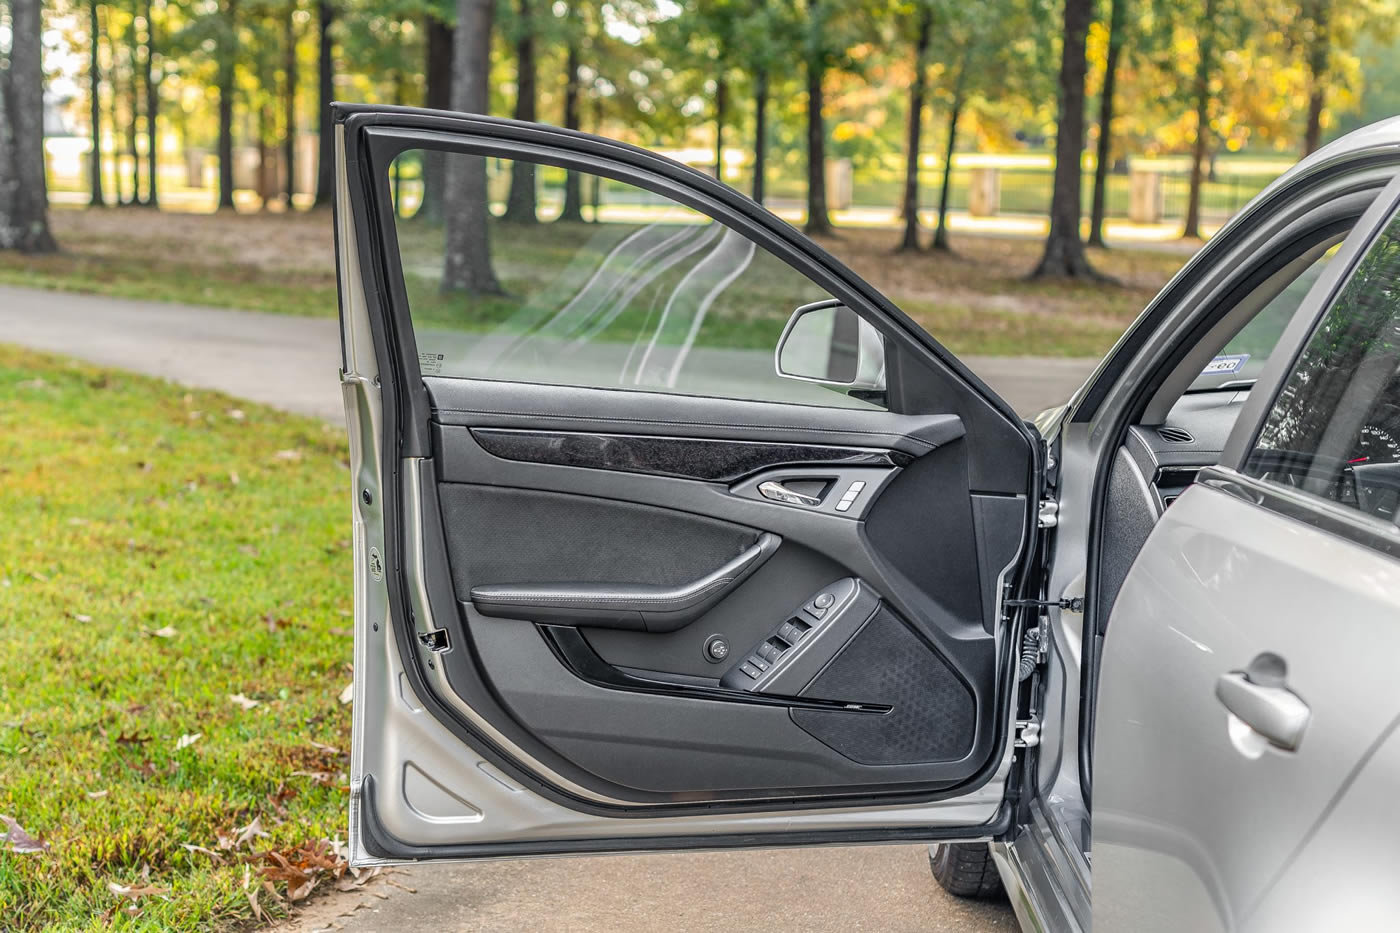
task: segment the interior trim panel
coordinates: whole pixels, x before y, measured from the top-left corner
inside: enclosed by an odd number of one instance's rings
[[[912,460],[912,455],[890,450],[753,441],[492,428],[474,428],[471,433],[481,447],[493,455],[510,460],[620,471],[719,482],[733,482],[753,472],[773,467],[818,464],[857,466],[904,466]]]

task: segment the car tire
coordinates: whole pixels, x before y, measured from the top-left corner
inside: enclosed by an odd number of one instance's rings
[[[942,888],[952,895],[969,898],[988,898],[1000,895],[1003,891],[1003,886],[988,845],[984,843],[948,843],[931,845],[929,849],[929,862],[932,875]]]

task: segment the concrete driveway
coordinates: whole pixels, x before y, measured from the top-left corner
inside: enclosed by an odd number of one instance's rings
[[[724,931],[761,925],[773,930],[836,931],[978,931],[1016,928],[1013,915],[1004,902],[966,902],[945,895],[929,878],[924,847],[897,846],[516,861],[404,869],[358,893],[333,895],[313,904],[293,925],[298,930],[342,929],[352,931],[578,930],[617,933],[663,929]],[[0,340],[141,372],[339,422],[341,418],[338,333],[335,321],[114,299],[0,286]],[[1093,360],[970,358],[966,362],[1026,416],[1063,400],[1092,370]]]

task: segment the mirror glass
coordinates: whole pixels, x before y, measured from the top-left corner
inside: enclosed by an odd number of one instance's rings
[[[884,356],[883,339],[877,330],[844,305],[828,301],[798,308],[790,320],[777,350],[777,371],[787,377],[839,386],[875,390],[884,389]]]

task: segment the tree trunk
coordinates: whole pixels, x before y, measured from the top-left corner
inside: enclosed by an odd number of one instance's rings
[[[145,7],[146,29],[146,52],[144,60],[144,75],[147,142],[147,187],[146,206],[158,207],[158,128],[159,106],[159,83],[153,76],[153,60],[157,53],[155,27],[151,0],[146,0]]]
[[[940,190],[937,222],[932,243],[932,249],[951,253],[948,225],[953,157],[955,152],[958,126],[965,103],[966,79],[971,61],[970,51],[965,50],[955,82],[954,97],[949,111],[945,152]]]
[[[1112,0],[1109,26],[1108,45],[1100,104],[1094,183],[1088,245],[1106,249],[1103,231],[1105,218],[1108,171],[1112,156],[1112,128],[1117,71],[1123,44],[1128,0]]]
[[[333,43],[330,31],[335,19],[335,10],[330,0],[318,0],[318,75],[319,81],[318,104],[318,156],[316,192],[314,200],[314,206],[327,206],[333,203],[335,184],[335,149],[334,128],[329,108],[334,98],[334,76]]]
[[[723,166],[724,126],[726,114],[728,87],[726,80],[722,74],[716,78],[715,105],[715,179],[723,181]]]
[[[218,129],[217,154],[219,170],[218,208],[234,209],[233,127],[233,85],[237,42],[233,35],[236,25],[237,0],[226,0],[225,12],[227,19],[226,28],[229,39],[227,46],[222,43],[218,51]]]
[[[537,78],[534,27],[532,19],[531,0],[519,0],[520,35],[516,43],[517,71],[517,92],[513,117],[521,122],[536,122]],[[537,206],[536,165],[532,162],[514,159],[511,164],[511,179],[503,220],[520,223],[538,223]]]
[[[15,248],[27,252],[53,252],[58,248],[48,226],[43,123],[43,74],[41,60],[41,0],[12,0],[10,64],[7,75],[0,74],[0,93],[8,97],[6,104],[0,106],[0,248]]]
[[[1196,129],[1193,144],[1187,211],[1183,238],[1199,239],[1201,235],[1201,197],[1210,131],[1209,118],[1210,90],[1209,83],[1213,69],[1215,0],[1206,0],[1203,17],[1199,29],[1199,58],[1195,78],[1195,105]]]
[[[563,107],[563,123],[565,128],[575,130],[580,129],[580,109],[579,54],[577,37],[571,36],[567,50],[566,79]],[[579,173],[571,170],[566,172],[563,207],[558,220],[572,222],[582,222],[582,193]]]
[[[1305,6],[1305,14],[1311,21],[1311,33],[1308,40],[1306,59],[1308,73],[1309,97],[1304,137],[1303,156],[1309,155],[1320,147],[1322,130],[1321,119],[1325,104],[1326,85],[1329,78],[1331,37],[1330,26],[1330,0],[1313,0]]]
[[[100,53],[99,37],[101,33],[99,19],[98,0],[92,0],[89,4],[89,24],[90,44],[89,75],[91,136],[91,156],[89,162],[90,206],[105,206],[102,171],[100,88],[101,84]]]
[[[491,265],[488,222],[489,212],[485,158],[479,156],[458,154],[447,161],[445,210],[446,240],[442,291],[465,291],[475,294],[504,294]],[[457,0],[458,14],[454,53],[453,110],[484,114],[489,110],[489,72],[494,0]]]
[[[138,147],[138,124],[141,117],[140,58],[134,19],[128,32],[128,48],[130,59],[130,80],[128,86],[129,119],[126,128],[126,143],[132,160],[131,167],[131,177],[132,195],[129,204],[133,206],[141,205],[140,185],[141,177]]]
[[[454,36],[453,29],[429,13],[426,25],[425,106],[431,109],[446,110],[451,109],[452,63]],[[441,223],[445,180],[444,158],[440,151],[422,150],[423,192],[422,201],[414,218],[434,223]]]
[[[588,173],[590,185],[589,202],[592,212],[592,223],[601,223],[601,177],[595,173]],[[603,95],[595,94],[592,100],[593,106],[593,132],[598,135],[602,135],[603,109]]]
[[[922,5],[915,48],[915,66],[910,88],[907,134],[907,156],[901,212],[904,222],[904,231],[899,251],[915,251],[919,250],[918,193],[918,171],[924,101],[926,90],[925,66],[932,32],[933,16],[931,6]]]
[[[1087,261],[1080,229],[1086,64],[1085,46],[1088,29],[1093,16],[1093,0],[1066,0],[1064,12],[1064,29],[1062,59],[1059,77],[1059,110],[1057,122],[1056,156],[1049,232],[1044,253],[1032,277],[1098,277]]]
[[[285,26],[284,75],[284,169],[286,200],[286,208],[288,212],[294,211],[294,198],[296,187],[296,155],[297,125],[296,102],[298,77],[297,54],[297,37],[295,24],[296,0],[289,1]]]
[[[830,235],[833,231],[828,211],[825,172],[825,138],[823,85],[825,66],[821,50],[814,50],[806,63],[807,99],[807,221],[804,229],[807,234]],[[810,15],[816,20],[816,1],[809,4]]]
[[[765,195],[766,154],[767,144],[767,108],[769,92],[769,76],[766,68],[760,66],[755,73],[755,115],[753,181],[752,196],[754,201],[762,205]]]

